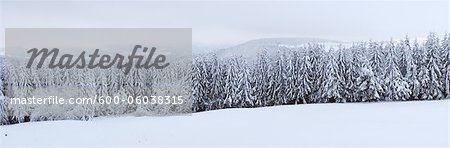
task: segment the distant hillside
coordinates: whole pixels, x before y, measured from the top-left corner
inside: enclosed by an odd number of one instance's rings
[[[229,48],[222,49],[217,51],[217,55],[220,57],[229,57],[235,55],[239,56],[241,55],[248,58],[255,57],[260,50],[266,49],[270,52],[280,48],[298,48],[303,46],[309,43],[316,43],[323,44],[328,47],[339,46],[337,45],[343,44],[347,44],[349,43],[334,40],[330,40],[314,38],[264,38],[262,39],[258,39],[249,41],[239,45]]]

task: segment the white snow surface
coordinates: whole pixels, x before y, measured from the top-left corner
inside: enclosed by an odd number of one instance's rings
[[[294,105],[247,109],[229,109],[196,113],[185,116],[157,117],[108,117],[96,118],[91,121],[53,121],[24,123],[4,126],[0,126],[0,148],[29,147],[170,147],[285,147],[340,147],[344,148],[359,147],[381,147],[412,148],[416,147],[449,148],[449,100],[433,101],[399,102],[369,103],[327,104]]]

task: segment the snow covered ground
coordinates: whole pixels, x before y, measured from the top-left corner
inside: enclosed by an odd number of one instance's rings
[[[382,147],[409,148],[416,147],[449,148],[449,100],[443,101],[401,102],[379,103],[329,104],[295,105],[248,109],[229,109],[197,113],[187,116],[157,117],[119,117],[97,118],[92,121],[56,121],[27,123],[4,126],[0,126],[1,133],[0,138],[0,148],[27,147],[346,147]]]

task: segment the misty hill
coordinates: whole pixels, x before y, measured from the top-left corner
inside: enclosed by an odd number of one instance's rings
[[[234,55],[239,56],[241,55],[248,58],[255,57],[260,50],[266,49],[269,53],[278,50],[276,49],[291,48],[298,48],[306,45],[309,43],[316,43],[323,44],[327,47],[332,47],[337,46],[341,44],[346,44],[348,43],[339,41],[323,39],[313,38],[263,38],[249,41],[238,45],[233,47],[222,49],[217,51],[217,55],[224,58],[229,57]]]

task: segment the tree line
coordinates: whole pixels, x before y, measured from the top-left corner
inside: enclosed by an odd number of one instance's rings
[[[371,41],[355,43],[350,46],[340,46],[336,48],[327,48],[322,44],[313,43],[297,48],[264,49],[253,58],[245,58],[241,56],[236,56],[229,58],[222,58],[213,53],[199,55],[172,63],[169,67],[159,70],[132,70],[128,75],[119,69],[104,69],[100,70],[78,69],[31,69],[14,65],[0,58],[0,124],[8,124],[31,121],[74,119],[79,120],[88,120],[93,117],[130,114],[139,115],[147,115],[195,112],[228,108],[245,108],[292,104],[332,103],[394,101],[435,100],[450,98],[450,54],[449,35],[445,35],[443,39],[439,39],[436,34],[430,33],[424,42],[412,41],[407,37],[398,41]],[[58,95],[68,97],[89,97],[95,95],[107,95],[123,97],[145,95],[178,95],[185,94],[186,104],[182,106],[171,105],[131,104],[126,103],[107,105],[12,105],[7,101],[12,97]]]
[[[105,116],[113,116],[130,114],[139,116],[148,115],[165,115],[185,113],[190,113],[192,101],[190,94],[190,70],[191,58],[182,59],[171,63],[171,66],[163,69],[138,69],[132,68],[127,75],[124,69],[113,68],[103,69],[79,69],[75,68],[69,69],[50,68],[46,67],[39,68],[27,68],[23,65],[17,65],[9,59],[7,60],[0,58],[1,79],[0,92],[0,124],[9,124],[33,121],[58,120],[70,119],[77,120],[88,120],[94,117]],[[13,104],[9,101],[13,98],[45,98],[51,96],[61,98],[92,98],[97,97],[94,104]],[[157,95],[161,96],[170,95],[183,96],[185,104],[159,104],[143,103],[142,98],[137,102],[137,96],[154,96]],[[120,97],[119,99],[108,104],[104,103],[100,103],[100,96]],[[131,95],[133,100],[129,100]]]
[[[226,108],[235,108],[258,107],[289,104],[332,103],[361,102],[394,101],[429,100],[438,100],[450,97],[450,59],[449,34],[440,40],[436,34],[430,33],[425,42],[412,41],[407,37],[399,41],[392,40],[387,42],[371,41],[356,43],[349,47],[340,46],[336,49],[326,49],[325,45],[312,43],[300,48],[265,49],[253,60],[246,60],[242,55],[224,59],[212,54],[197,56],[193,63],[193,78],[192,85],[194,102],[193,111],[199,111],[212,110]],[[268,50],[277,50],[269,53]]]

